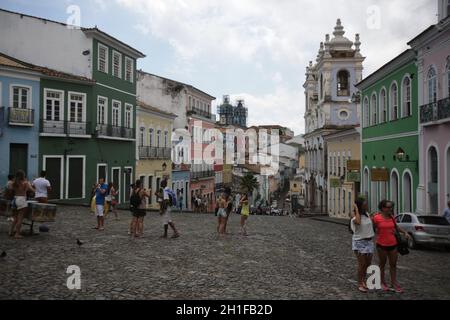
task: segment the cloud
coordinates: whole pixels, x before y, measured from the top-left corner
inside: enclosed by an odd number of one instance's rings
[[[196,75],[196,71],[208,65],[210,69],[219,69],[225,65],[233,64],[235,68],[227,72],[239,72],[239,64],[252,67],[255,75],[242,75],[243,78],[248,78],[249,88],[242,87],[242,92],[247,92],[248,98],[259,106],[275,109],[289,106],[289,113],[279,112],[272,121],[292,123],[294,118],[303,124],[293,126],[297,128],[303,127],[304,98],[302,84],[304,80],[305,68],[310,60],[314,61],[318,51],[319,43],[325,39],[325,34],[332,34],[337,18],[341,18],[348,38],[353,41],[357,32],[361,37],[361,53],[367,57],[364,63],[364,76],[370,74],[407,48],[406,43],[425,28],[436,22],[436,2],[427,0],[404,1],[378,0],[323,0],[319,1],[299,0],[188,0],[116,0],[120,7],[134,13],[136,17],[135,29],[144,34],[164,41],[172,47],[176,58],[172,65],[179,72],[192,72],[183,78]],[[256,90],[249,84],[270,80],[273,84],[273,89]],[[284,103],[269,106],[267,101]],[[259,114],[251,114],[250,118],[263,117]],[[277,92],[282,83],[285,90]],[[275,98],[279,94],[287,95],[281,98]]]
[[[137,24],[133,26],[133,28],[143,35],[146,36],[150,33],[150,29],[146,25],[142,24]]]
[[[238,99],[243,99],[247,108],[249,109],[249,121],[248,125],[271,125],[278,124],[289,128],[293,130],[298,134],[304,131],[304,125],[303,116],[299,112],[299,100],[304,100],[304,93],[298,90],[290,90],[284,86],[278,86],[273,93],[269,93],[262,95],[256,95],[249,93],[240,93],[230,94],[230,98],[234,101]]]

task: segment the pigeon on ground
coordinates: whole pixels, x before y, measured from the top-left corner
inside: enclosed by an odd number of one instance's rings
[[[7,255],[5,251],[3,251],[0,255],[1,258],[5,258]]]
[[[77,240],[77,244],[78,246],[82,246],[83,245],[83,241],[82,243],[78,238]]]

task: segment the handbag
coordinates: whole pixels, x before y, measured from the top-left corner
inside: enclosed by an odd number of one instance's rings
[[[397,241],[397,249],[400,255],[404,256],[410,253],[408,247],[408,240],[405,236],[400,233],[396,222],[394,218],[392,218],[393,222],[394,222],[395,228],[394,234]]]

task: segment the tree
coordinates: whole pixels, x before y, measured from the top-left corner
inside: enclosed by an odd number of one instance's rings
[[[259,188],[259,184],[256,177],[251,173],[249,173],[244,176],[244,177],[241,178],[241,188],[248,194],[252,194],[255,189]]]

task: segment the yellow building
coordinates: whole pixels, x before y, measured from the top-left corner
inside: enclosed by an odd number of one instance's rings
[[[358,194],[360,186],[360,134],[355,128],[347,130],[341,131],[326,136],[326,140],[328,149],[327,161],[328,165],[328,179],[327,183],[328,189],[328,212],[331,217],[342,218],[349,218],[351,213],[352,206]]]
[[[159,206],[156,200],[155,192],[159,189],[160,183],[164,178],[168,178],[168,186],[172,187],[172,163],[171,156],[172,150],[171,145],[173,122],[176,116],[138,101],[136,123],[137,136],[136,145],[136,177],[142,181],[145,188],[151,191],[152,196],[148,201],[148,208],[158,210]]]

